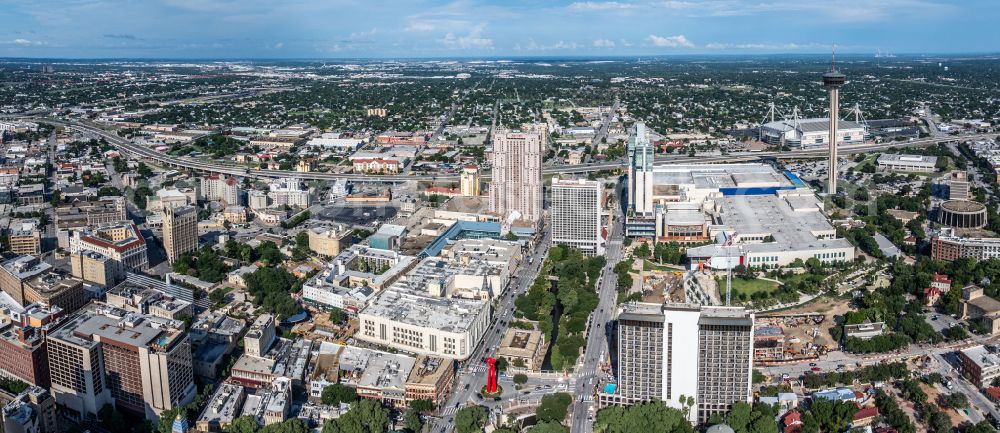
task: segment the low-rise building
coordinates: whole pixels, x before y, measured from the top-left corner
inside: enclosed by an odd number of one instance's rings
[[[292,397],[292,389],[291,380],[284,378],[278,378],[266,386],[258,389],[244,399],[241,417],[252,417],[257,420],[259,426],[278,424],[286,420],[290,413]]]
[[[314,189],[304,186],[300,180],[293,178],[281,178],[273,180],[269,187],[268,197],[270,198],[270,207],[281,207],[285,206],[306,208],[311,205]]]
[[[496,357],[506,359],[509,365],[515,368],[536,371],[541,369],[542,364],[547,347],[544,336],[541,331],[520,329],[511,326],[506,331],[496,352]]]
[[[0,376],[16,378],[26,383],[45,388],[50,387],[50,380],[47,349],[45,338],[45,334],[55,327],[63,317],[62,310],[57,307],[47,308],[38,304],[28,305],[22,312],[11,314],[11,320],[6,323],[0,324]]]
[[[240,416],[242,407],[247,395],[245,388],[237,384],[223,383],[214,393],[195,423],[195,429],[201,433],[215,433],[223,431],[238,417]]]
[[[176,298],[155,288],[149,287],[134,280],[125,280],[105,293],[107,304],[126,311],[168,319],[179,320],[193,317],[192,303],[187,301]]]
[[[6,433],[61,433],[61,429],[55,400],[46,389],[36,386],[31,386],[20,393],[12,400],[3,406],[0,416],[2,420],[2,430]]]
[[[79,254],[86,251],[96,252],[118,263],[123,272],[143,271],[148,268],[147,244],[138,227],[132,222],[116,223],[102,224],[92,228],[75,230],[70,238],[70,254]]]
[[[962,289],[961,310],[961,318],[971,320],[981,320],[991,334],[995,334],[1000,333],[1000,301],[985,294],[982,287],[971,285]]]
[[[241,206],[228,206],[223,210],[222,214],[225,221],[234,224],[245,224],[247,221],[247,211],[245,207]]]
[[[301,386],[305,379],[305,374],[311,353],[312,341],[304,339],[291,340],[279,338],[267,352],[259,356],[246,353],[238,359],[232,368],[230,381],[251,388],[263,388],[280,378],[285,378],[291,381],[294,386]],[[253,329],[248,334],[252,333]]]
[[[321,226],[313,227],[307,230],[310,250],[318,254],[333,257],[339,255],[341,251],[349,246],[353,238],[354,231],[349,227],[342,225],[334,226]]]
[[[85,250],[78,253],[70,253],[71,272],[74,277],[79,278],[90,284],[96,285],[102,288],[108,288],[117,284],[124,279],[125,273],[121,263],[95,251],[87,251]]]
[[[41,261],[36,256],[24,255],[6,261],[0,264],[0,288],[22,306],[34,303],[40,303],[50,307],[58,306],[67,313],[74,312],[87,303],[87,297],[81,280],[58,271],[49,264]]]
[[[895,154],[884,153],[879,156],[877,160],[878,169],[895,172],[908,172],[933,173],[936,169],[937,157],[921,155]]]
[[[360,245],[353,245],[340,253],[329,263],[328,268],[315,275],[303,287],[303,300],[318,306],[327,308],[332,307],[355,313],[366,306],[376,292],[380,291],[394,282],[417,262],[414,257],[402,255],[396,252],[371,248]]]
[[[847,338],[858,338],[863,340],[867,340],[882,335],[885,331],[885,324],[882,322],[872,322],[868,321],[858,324],[844,325],[844,336]]]
[[[356,159],[352,160],[354,172],[356,173],[377,174],[394,174],[398,173],[401,167],[401,162],[393,159],[371,158],[365,158],[361,159]]]
[[[973,384],[978,388],[982,388],[990,385],[994,379],[1000,377],[1000,357],[989,351],[984,345],[978,345],[958,351],[958,355],[962,368],[963,375]]]
[[[25,255],[38,255],[41,251],[41,233],[38,227],[38,220],[34,219],[12,221],[8,230],[8,243],[10,251],[16,254]]]
[[[420,355],[416,357],[415,363],[405,384],[406,396],[407,401],[420,400],[428,400],[438,406],[444,404],[455,383],[456,370],[454,361],[451,360]]]
[[[126,207],[124,197],[102,197],[96,202],[76,202],[55,208],[55,224],[57,229],[74,228],[127,221]]]

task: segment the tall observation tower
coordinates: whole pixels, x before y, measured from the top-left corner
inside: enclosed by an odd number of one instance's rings
[[[835,57],[832,65],[831,70],[822,76],[824,86],[829,92],[829,152],[828,171],[829,175],[826,192],[830,195],[836,194],[837,190],[838,168],[837,162],[838,160],[837,148],[839,111],[839,90],[845,82],[846,76],[836,70]]]

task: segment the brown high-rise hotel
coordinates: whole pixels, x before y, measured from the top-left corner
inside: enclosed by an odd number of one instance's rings
[[[504,220],[516,213],[519,220],[536,225],[543,217],[542,157],[547,139],[547,130],[545,124],[527,125],[522,131],[510,130],[499,126],[494,132],[494,145],[492,155],[492,179],[490,185],[490,210],[498,214]]]

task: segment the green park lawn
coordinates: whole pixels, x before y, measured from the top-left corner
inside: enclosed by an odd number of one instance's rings
[[[739,278],[734,275],[733,280],[733,293],[742,293],[749,297],[758,292],[772,292],[778,288],[778,284],[772,281],[758,279],[748,280]],[[719,287],[720,293],[724,295],[726,288],[726,281],[724,277],[720,277],[719,280]]]

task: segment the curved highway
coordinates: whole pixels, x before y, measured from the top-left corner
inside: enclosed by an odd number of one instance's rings
[[[253,169],[233,164],[217,162],[209,162],[174,156],[131,142],[90,123],[45,119],[49,122],[61,124],[103,137],[121,152],[130,156],[152,160],[170,166],[200,171],[239,176],[262,178],[295,178],[305,180],[320,180],[327,181],[340,179],[356,181],[396,183],[417,180],[447,181],[460,179],[458,174],[432,175],[374,175]],[[799,150],[743,153],[718,156],[656,155],[656,165],[673,164],[745,162],[767,159],[823,158],[828,154],[826,149]],[[842,154],[846,155],[884,150],[890,147],[926,146],[941,142],[984,138],[994,136],[989,134],[976,134],[951,137],[927,138],[904,142],[892,142],[880,144],[846,145],[839,148]],[[543,168],[543,174],[575,174],[624,168],[624,161],[616,161],[569,165],[550,166]],[[489,178],[489,173],[485,172],[482,177]]]

